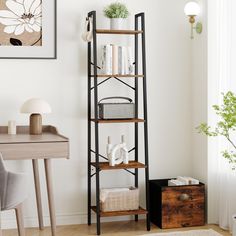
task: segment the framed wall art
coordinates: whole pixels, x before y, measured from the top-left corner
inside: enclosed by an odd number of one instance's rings
[[[56,53],[57,49],[56,40],[56,0],[0,0],[0,58],[11,59],[9,58],[34,59],[56,59]]]

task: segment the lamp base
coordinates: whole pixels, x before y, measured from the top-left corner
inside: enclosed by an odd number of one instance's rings
[[[42,116],[39,114],[31,114],[30,117],[30,134],[34,135],[38,135],[42,134]]]

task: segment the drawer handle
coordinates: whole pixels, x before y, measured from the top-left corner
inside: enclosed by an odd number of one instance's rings
[[[181,226],[183,227],[187,227],[191,225],[188,223],[182,223]]]
[[[184,201],[191,199],[189,198],[191,197],[187,194],[182,194],[179,196],[179,200]]]

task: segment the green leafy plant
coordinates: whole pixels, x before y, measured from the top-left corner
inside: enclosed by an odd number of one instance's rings
[[[201,123],[197,128],[199,132],[204,134],[208,136],[222,136],[226,138],[226,139],[230,144],[231,148],[228,149],[230,150],[224,150],[222,153],[223,157],[227,159],[234,167],[233,167],[235,170],[236,160],[236,145],[233,139],[234,136],[235,138],[236,124],[236,95],[232,92],[230,91],[225,94],[221,94],[223,95],[223,104],[219,106],[220,105],[214,105],[213,108],[219,118],[219,121],[214,128],[210,127],[207,123]]]
[[[112,3],[105,8],[104,11],[105,16],[109,18],[127,18],[129,14],[129,12],[125,4],[119,3],[121,2],[115,2],[117,3]]]

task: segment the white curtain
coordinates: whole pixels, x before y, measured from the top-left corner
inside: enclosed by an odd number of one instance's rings
[[[222,102],[222,92],[226,93],[229,90],[236,93],[236,19],[235,15],[236,9],[236,0],[214,0],[214,4],[216,4],[215,21],[216,36],[215,51],[214,53],[216,58],[215,78],[211,78],[218,84],[213,89],[218,90],[213,93],[216,97],[215,101],[219,104]],[[236,171],[233,171],[228,162],[222,156],[221,152],[226,149],[229,148],[233,150],[231,145],[223,138],[219,138],[215,142],[215,146],[217,150],[217,158],[214,157],[217,163],[216,168],[217,168],[215,177],[217,182],[214,192],[218,209],[218,218],[220,227],[226,229],[232,229],[232,215],[236,215]],[[212,11],[209,4],[208,12]],[[215,122],[217,122],[217,118],[215,115]],[[236,144],[236,137],[233,138]],[[210,23],[208,27],[211,27]],[[209,91],[212,88],[208,88]],[[213,104],[209,104],[210,107]]]

